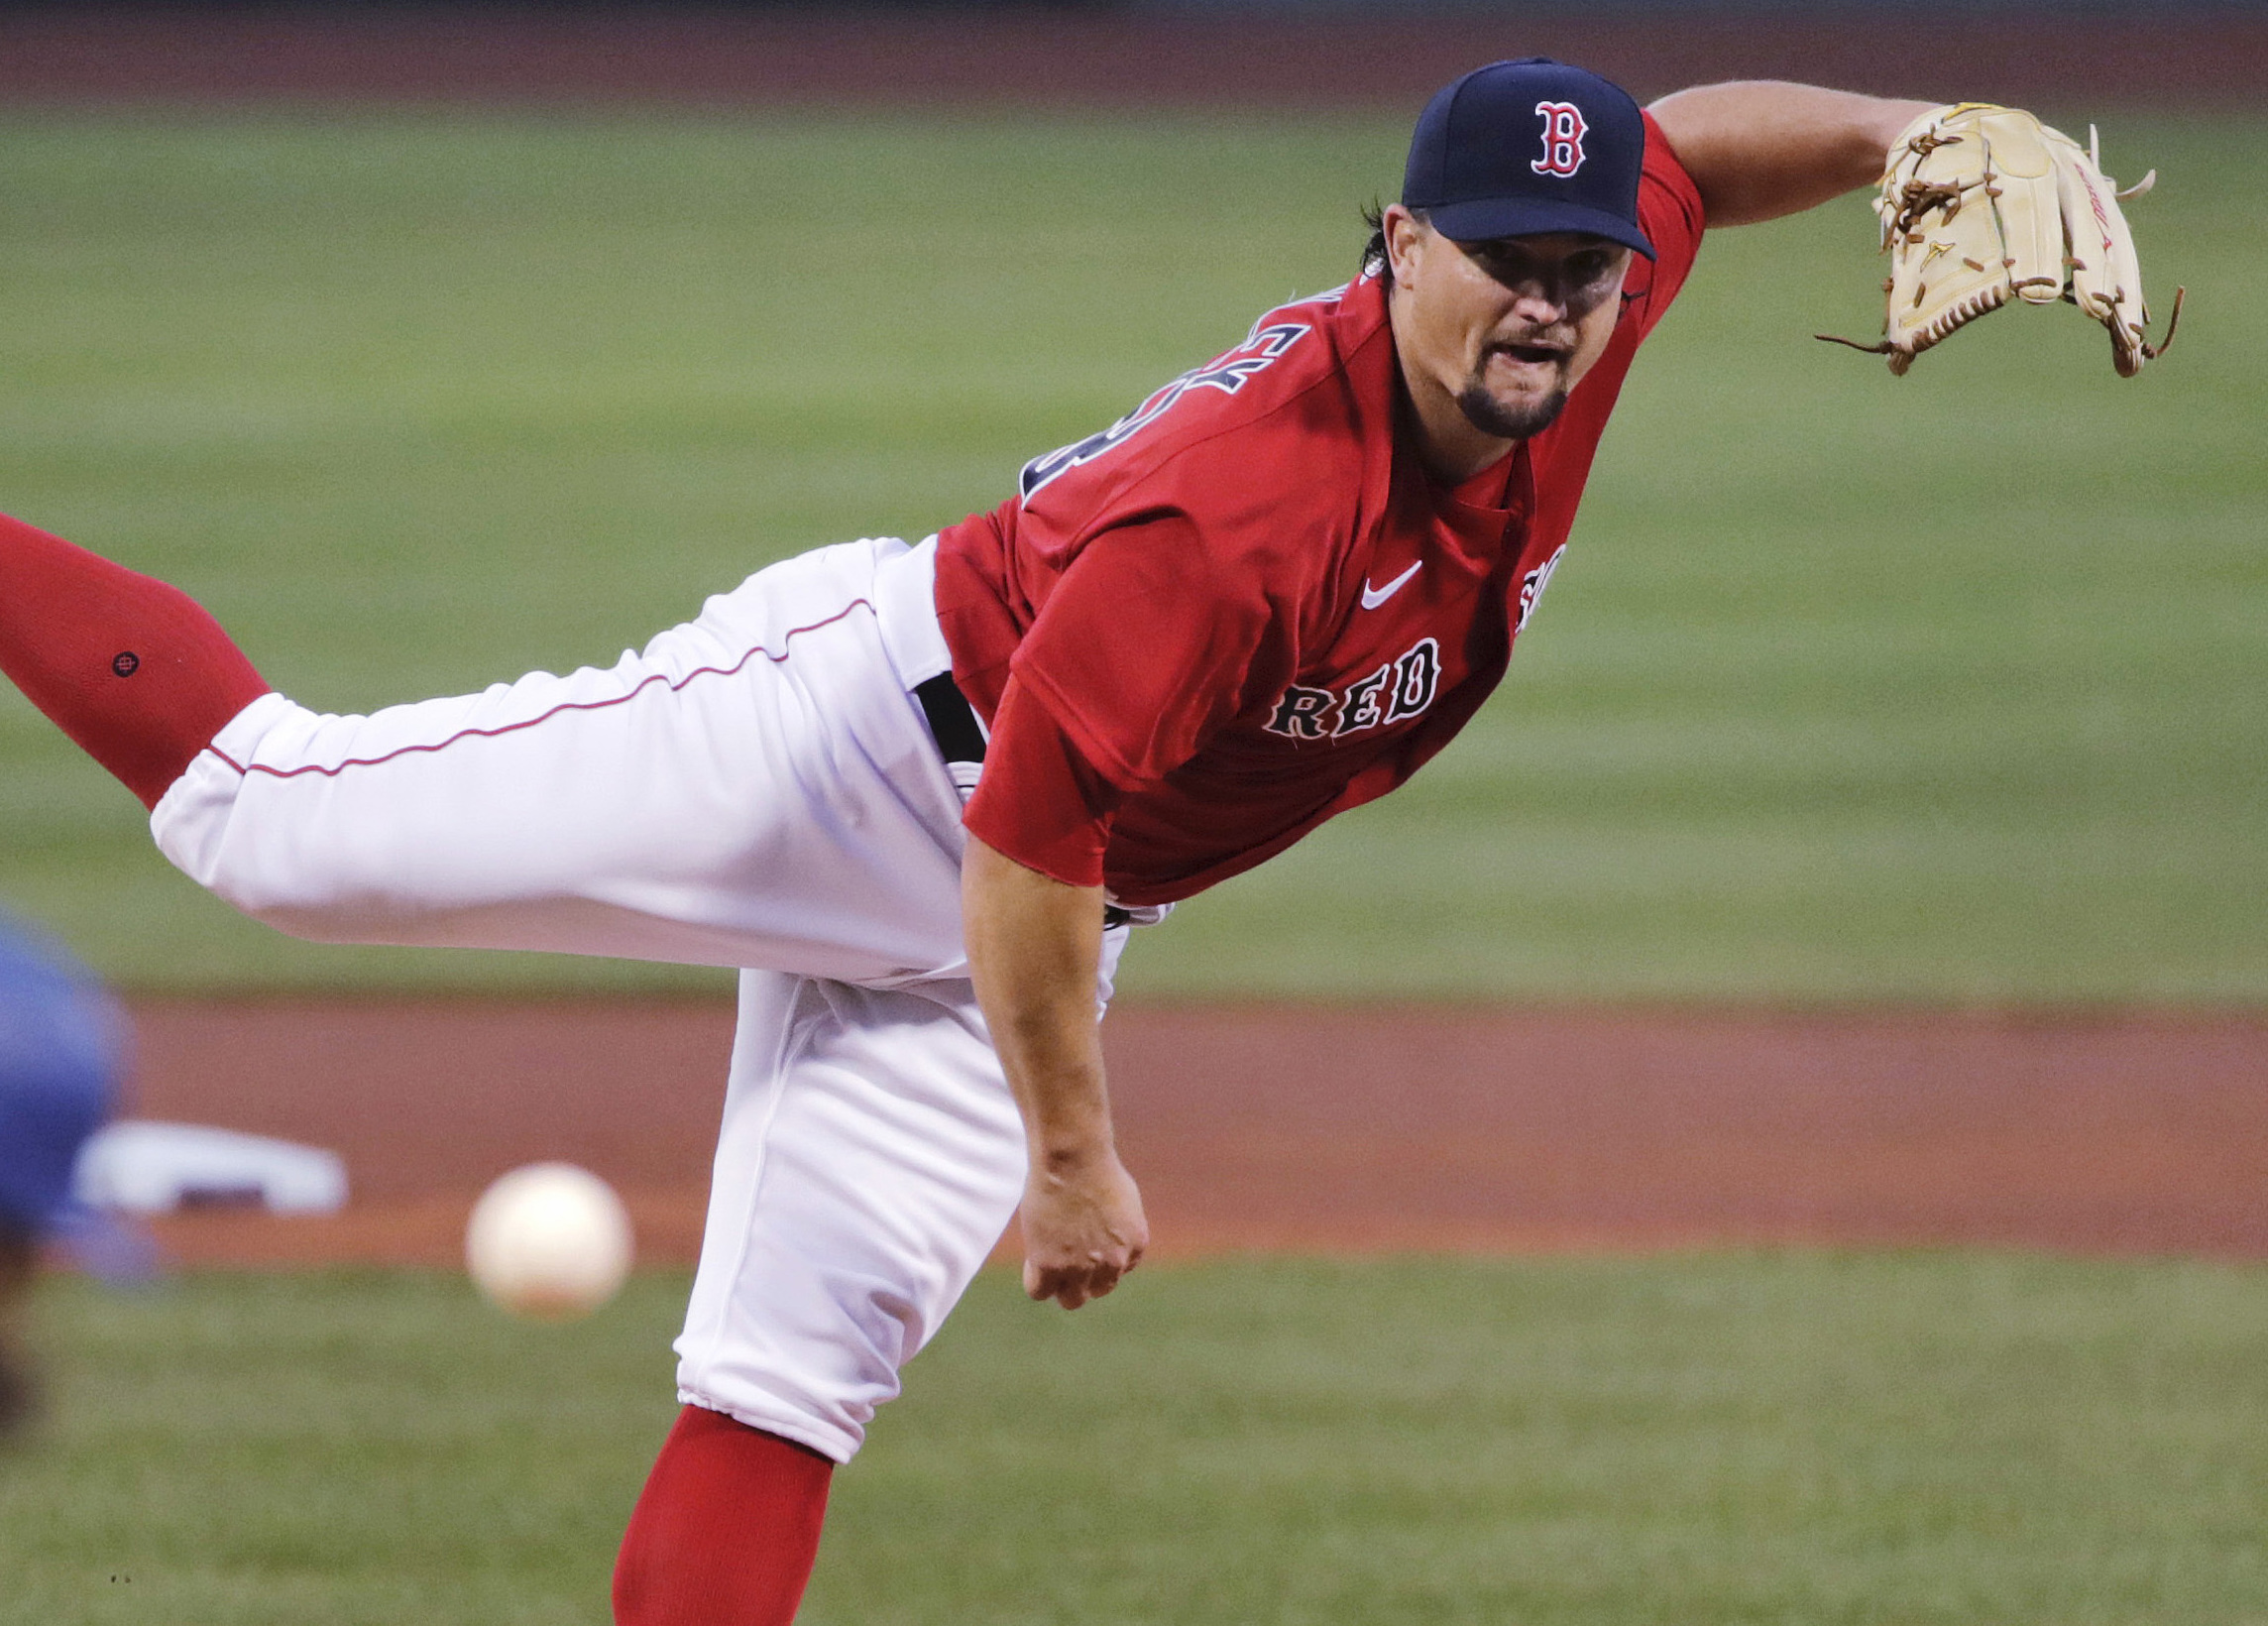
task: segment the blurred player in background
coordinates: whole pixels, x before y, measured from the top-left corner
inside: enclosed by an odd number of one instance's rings
[[[38,942],[16,923],[0,915],[0,1438],[19,1431],[32,1417],[37,1395],[21,1339],[21,1324],[43,1237],[84,1235],[91,1221],[71,1201],[72,1174],[80,1149],[110,1113],[127,1057],[127,1027],[121,1010],[87,974],[55,948]]]

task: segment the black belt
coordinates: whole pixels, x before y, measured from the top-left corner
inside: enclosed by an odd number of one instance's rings
[[[949,669],[915,686],[913,693],[921,707],[938,748],[948,762],[982,763],[985,755],[985,739],[972,707],[957,685]]]
[[[915,686],[913,693],[924,714],[935,743],[947,763],[981,763],[985,759],[986,740],[971,706],[955,681],[950,671],[944,671]],[[1103,920],[1106,929],[1128,924],[1132,917],[1117,905],[1106,905]]]

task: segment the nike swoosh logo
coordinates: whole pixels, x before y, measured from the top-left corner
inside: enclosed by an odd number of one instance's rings
[[[1383,587],[1375,589],[1371,587],[1366,576],[1361,596],[1361,607],[1365,610],[1375,610],[1384,604],[1415,576],[1421,567],[1422,560],[1414,564]]]

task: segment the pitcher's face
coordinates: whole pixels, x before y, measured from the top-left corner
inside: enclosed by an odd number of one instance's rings
[[[1398,206],[1388,211],[1386,225],[1403,318],[1395,328],[1405,370],[1416,389],[1422,380],[1453,401],[1474,429],[1494,439],[1521,440],[1540,432],[1556,417],[1569,393],[1604,353],[1615,329],[1622,286],[1633,251],[1590,234],[1556,233],[1469,242],[1451,240]]]

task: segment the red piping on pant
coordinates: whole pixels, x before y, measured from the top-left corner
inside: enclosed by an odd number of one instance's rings
[[[658,672],[639,681],[633,688],[617,697],[589,702],[565,702],[531,719],[492,729],[467,729],[438,742],[405,746],[375,758],[354,758],[329,766],[311,764],[290,768],[279,768],[257,763],[243,765],[208,744],[206,750],[240,774],[260,773],[283,779],[310,773],[333,777],[350,767],[379,765],[406,755],[437,752],[469,738],[496,738],[536,726],[564,712],[601,710],[628,702],[654,683],[667,683],[673,694],[704,675],[735,675],[759,654],[777,664],[787,659],[786,643],[797,636],[829,627],[860,608],[874,610],[870,602],[860,597],[823,621],[792,629],[782,636],[783,650],[775,655],[760,645],[751,648],[730,667],[701,667],[673,682]]]

